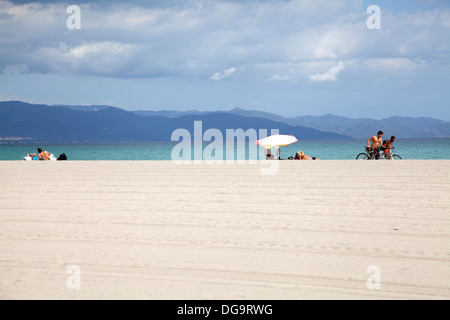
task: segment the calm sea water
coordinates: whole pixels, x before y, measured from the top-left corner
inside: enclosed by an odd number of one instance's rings
[[[58,156],[62,153],[66,153],[68,160],[171,160],[172,149],[179,143],[173,142],[148,142],[146,143],[96,143],[38,144],[0,144],[0,160],[20,160],[28,153],[35,153],[38,146]],[[300,141],[292,145],[281,148],[281,158],[285,159],[301,150],[307,155],[326,160],[351,160],[356,158],[357,154],[364,151],[366,141],[358,140],[348,141]],[[450,159],[450,139],[396,139],[394,152],[400,155],[405,159]],[[244,148],[236,146],[235,158],[242,159],[244,155],[247,160],[250,155],[252,159],[258,157],[263,159],[263,149],[248,143]],[[210,143],[204,143],[203,148],[207,147]],[[226,155],[225,147],[222,155]],[[212,157],[204,156],[206,160]],[[257,156],[254,150],[260,153]],[[194,157],[193,151],[190,158]]]

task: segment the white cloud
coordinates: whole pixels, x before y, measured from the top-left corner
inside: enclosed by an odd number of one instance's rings
[[[123,55],[127,53],[127,51],[131,50],[133,46],[132,45],[110,42],[99,42],[95,43],[89,44],[84,44],[80,46],[70,49],[69,54],[75,58],[82,58],[91,55],[100,56],[104,56],[109,54],[114,55]]]
[[[416,62],[406,58],[380,58],[376,59],[368,59],[362,62],[362,67],[373,70],[393,72],[401,72],[410,71],[421,65],[423,62],[419,60]]]
[[[276,74],[266,80],[270,82],[272,81],[275,82],[286,81],[290,79],[290,77],[286,75],[285,76],[281,76],[278,74]]]
[[[337,76],[343,69],[344,71],[344,64],[341,60],[338,65],[330,68],[328,71],[322,74],[317,73],[309,77],[310,80],[316,82],[335,81],[337,80]]]
[[[106,41],[104,42],[94,42],[84,43],[77,46],[69,47],[66,43],[62,42],[56,47],[42,47],[38,49],[29,60],[31,65],[45,67],[45,73],[74,73],[91,75],[95,75],[99,74],[113,77],[122,75],[130,61],[130,57],[134,56],[137,49],[134,45]]]
[[[209,78],[212,80],[220,80],[225,78],[229,76],[235,72],[237,68],[233,67],[226,70],[225,69],[223,73],[215,73]]]
[[[365,22],[367,15],[360,1],[324,0],[312,1],[302,0],[280,1],[176,1],[169,4],[146,4],[142,2],[81,4],[81,30],[69,31],[66,27],[66,3],[30,4],[22,5],[0,0],[0,71],[11,72],[48,73],[103,76],[122,78],[182,77],[219,80],[234,74],[233,78],[244,77],[250,80],[281,82],[308,79],[312,81],[334,81],[349,61],[359,61],[354,65],[363,69],[375,71],[380,68],[407,71],[415,70],[417,57],[424,61],[424,66],[434,63],[448,63],[450,52],[447,39],[450,10],[443,8],[430,12],[403,13],[395,15],[383,10],[383,28],[374,32],[367,30]],[[224,65],[238,66],[247,72],[236,73],[236,67],[212,74],[211,70],[222,70]],[[340,61],[345,64],[329,65]],[[27,65],[27,69],[14,67]]]

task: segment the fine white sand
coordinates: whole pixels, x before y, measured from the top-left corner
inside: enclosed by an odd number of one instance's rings
[[[0,299],[326,299],[450,299],[450,161],[412,161],[279,161],[279,172],[273,175],[262,175],[259,164],[196,164],[176,165],[172,162],[135,161],[0,162]],[[80,285],[78,291],[66,283]],[[66,273],[79,268],[80,273]]]

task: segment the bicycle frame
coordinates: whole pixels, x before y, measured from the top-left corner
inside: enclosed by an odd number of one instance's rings
[[[376,150],[371,150],[367,152],[367,156],[368,154],[369,160],[371,160],[376,159],[377,155],[379,155],[379,159],[383,158],[382,157],[382,154],[380,150],[381,149],[374,149]]]
[[[390,150],[387,152],[382,152],[382,158],[389,160],[392,160],[392,154]]]

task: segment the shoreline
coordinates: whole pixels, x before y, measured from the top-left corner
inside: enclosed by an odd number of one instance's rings
[[[290,161],[261,161],[280,164],[275,175],[262,175],[258,164],[176,164],[162,160],[126,161],[121,160],[63,161],[37,167],[17,161],[1,161],[0,184],[0,299],[314,299],[448,299],[450,290],[449,264],[450,260],[450,160],[359,161],[355,160],[304,161],[293,166]],[[80,269],[81,288],[70,289],[67,283],[74,266]],[[373,266],[380,268],[380,289],[370,289],[369,280],[374,280]]]
[[[127,161],[153,160],[162,161],[181,160],[176,153],[178,142],[168,143],[134,143],[118,144],[114,143],[106,144],[35,144],[27,146],[21,145],[0,146],[0,161],[11,160],[21,160],[27,153],[34,152],[37,147],[41,147],[57,156],[63,153],[67,155],[69,161],[99,161],[106,161],[110,160]],[[296,143],[281,149],[281,158],[286,159],[290,156],[294,157],[297,152],[301,150],[309,156],[318,158],[322,160],[355,160],[357,155],[365,151],[366,141],[311,141],[301,140],[299,144]],[[450,159],[450,139],[423,139],[419,140],[407,139],[396,141],[394,153],[400,155],[403,159],[444,160]],[[246,145],[245,150],[238,146],[234,151],[234,157],[243,158],[255,158],[257,154],[261,161],[266,159],[260,146],[255,150],[256,145]],[[203,147],[203,159],[212,159],[210,143],[205,143]],[[191,151],[191,156],[202,158],[200,154]],[[223,148],[223,157],[234,158],[226,154],[227,150]],[[222,158],[219,150],[218,158]],[[174,150],[176,155],[171,156]]]

